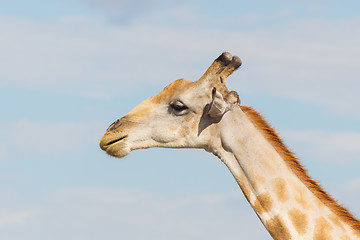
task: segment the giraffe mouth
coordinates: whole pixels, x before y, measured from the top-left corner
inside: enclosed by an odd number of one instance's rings
[[[103,150],[108,152],[109,148],[119,143],[124,142],[122,141],[128,137],[126,134],[125,136],[123,136],[119,138],[114,138],[116,139],[109,140],[104,137],[103,138],[100,142],[100,148]]]

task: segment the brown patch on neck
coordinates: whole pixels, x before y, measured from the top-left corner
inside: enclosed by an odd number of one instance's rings
[[[277,197],[278,200],[282,202],[286,202],[289,198],[289,194],[287,189],[285,180],[281,178],[277,178],[273,180],[273,188]]]
[[[292,170],[311,192],[322,202],[327,206],[343,221],[353,228],[356,232],[360,232],[360,221],[353,216],[348,210],[338,203],[314,180],[308,175],[306,170],[299,161],[299,159],[295,156],[293,152],[289,150],[272,126],[261,116],[261,114],[251,107],[247,106],[241,106],[241,110],[245,113],[257,128],[261,131],[265,137],[273,146]]]
[[[257,196],[257,197],[254,204],[254,209],[258,214],[262,214],[262,213],[270,211],[273,205],[273,200],[268,192],[266,192]]]
[[[322,217],[318,219],[317,219],[314,230],[314,234],[313,239],[316,240],[332,240],[330,233],[332,228],[330,224]]]
[[[307,229],[308,223],[308,216],[298,209],[294,208],[295,209],[291,209],[288,213],[289,217],[292,222],[294,227],[299,234],[305,234]]]
[[[270,234],[274,239],[279,240],[287,240],[291,239],[291,236],[288,229],[283,221],[279,215],[277,215],[271,219],[267,220],[265,224]]]

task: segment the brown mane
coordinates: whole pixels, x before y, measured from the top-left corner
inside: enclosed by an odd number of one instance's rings
[[[247,106],[241,106],[242,111],[250,118],[256,127],[262,131],[264,135],[286,162],[293,171],[312,193],[318,198],[345,222],[349,224],[353,229],[360,232],[360,221],[353,216],[347,209],[338,203],[314,180],[308,175],[306,169],[302,165],[299,160],[294,154],[293,152],[289,150],[272,126],[261,116],[261,114],[251,107]]]

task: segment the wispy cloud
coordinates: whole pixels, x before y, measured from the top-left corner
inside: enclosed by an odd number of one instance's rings
[[[90,240],[104,238],[109,240],[123,238],[136,240],[147,239],[218,239],[222,238],[238,240],[240,233],[242,238],[251,239],[270,239],[268,234],[239,191],[235,194],[196,196],[192,196],[182,199],[169,199],[143,192],[118,189],[84,188],[72,188],[56,191],[48,195],[31,198],[25,203],[20,199],[6,202],[7,198],[0,199],[1,206],[15,206],[36,209],[36,214],[20,214],[14,213],[13,220],[19,219],[28,226],[22,228],[22,234],[12,239],[21,240],[35,240],[52,239],[86,239]],[[10,239],[14,233],[8,231],[0,224],[0,230],[8,234],[1,236]],[[9,215],[7,222],[11,220]],[[248,231],[250,227],[254,231]]]
[[[360,149],[360,133],[354,132],[340,132],[318,131],[288,131],[283,133],[286,137],[286,138],[293,142],[296,142],[300,144],[304,144],[308,147],[305,148],[308,153],[317,158],[317,160],[338,162],[340,163],[351,162],[355,163],[359,161]]]
[[[22,211],[7,213],[2,211],[2,212],[0,215],[0,228],[5,227],[13,226],[17,226],[27,224],[29,223],[36,213],[35,211],[29,210],[24,210],[26,211]]]
[[[96,11],[101,12],[109,18],[110,18],[112,22],[123,24],[128,23],[141,16],[148,15],[153,11],[159,7],[165,1],[159,0],[151,0],[147,1],[141,0],[102,0],[104,1],[98,0],[76,0],[79,2]],[[176,2],[176,0],[167,1],[167,4],[172,4]]]
[[[10,157],[21,157],[42,156],[51,156],[53,157],[65,153],[80,151],[85,147],[90,145],[97,146],[98,144],[98,139],[100,138],[104,127],[96,123],[84,123],[62,122],[49,123],[47,122],[39,122],[21,121],[10,124],[3,124],[0,128],[0,134],[3,138],[0,140],[1,150],[0,160],[8,159]]]
[[[135,240],[156,239],[211,239],[237,239],[241,238],[258,240],[263,239],[270,239],[270,235],[266,231],[247,202],[240,192],[234,193],[193,196],[189,196],[185,198],[171,199],[136,190],[132,190],[108,188],[67,188],[69,189],[58,190],[48,194],[34,197],[27,197],[26,203],[22,198],[10,199],[6,196],[0,200],[1,206],[35,209],[12,213],[3,218],[7,224],[26,224],[22,229],[22,234],[16,234],[16,231],[9,231],[8,227],[0,224],[0,229],[4,238],[20,240],[43,240],[51,238],[55,240],[68,239],[86,239],[93,240],[101,238],[112,239],[126,238]],[[357,202],[348,199],[345,204],[354,210],[358,211]],[[341,193],[349,197],[355,195],[343,187]]]
[[[345,203],[344,207],[347,207],[358,219],[360,216],[360,207],[358,203],[359,202],[360,190],[360,178],[353,178],[355,179],[351,179],[344,183],[339,183],[335,185],[331,186],[331,193],[334,193],[335,199],[337,199],[341,204]]]
[[[356,178],[358,179],[354,179],[348,182],[347,184],[347,188],[352,191],[355,191],[360,192],[360,178]]]
[[[105,26],[92,19],[71,17],[65,17],[58,22],[40,23],[2,17],[0,21],[0,28],[3,35],[0,47],[1,52],[0,61],[3,67],[0,77],[0,85],[19,85],[30,88],[59,90],[101,96],[110,96],[124,90],[143,84],[154,84],[165,85],[177,78],[182,77],[197,79],[212,60],[222,51],[228,50],[243,58],[243,68],[235,75],[242,81],[228,81],[233,89],[255,94],[265,94],[290,98],[317,104],[337,114],[349,114],[355,116],[360,116],[357,105],[359,101],[359,64],[360,48],[357,44],[360,40],[360,32],[356,30],[360,22],[358,18],[342,20],[316,20],[292,21],[280,27],[268,30],[262,29],[241,32],[234,29],[202,29],[195,25],[190,27],[179,26],[173,27],[138,24],[130,26]]]

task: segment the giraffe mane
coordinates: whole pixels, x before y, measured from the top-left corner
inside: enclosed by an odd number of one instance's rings
[[[262,131],[266,139],[270,142],[292,170],[297,176],[314,195],[327,206],[338,216],[346,223],[350,225],[355,231],[360,231],[360,221],[343,206],[340,204],[332,197],[320,186],[318,182],[314,180],[308,175],[307,170],[303,166],[295,155],[284,143],[276,131],[258,111],[249,106],[240,106],[241,110],[245,113],[257,128]]]

